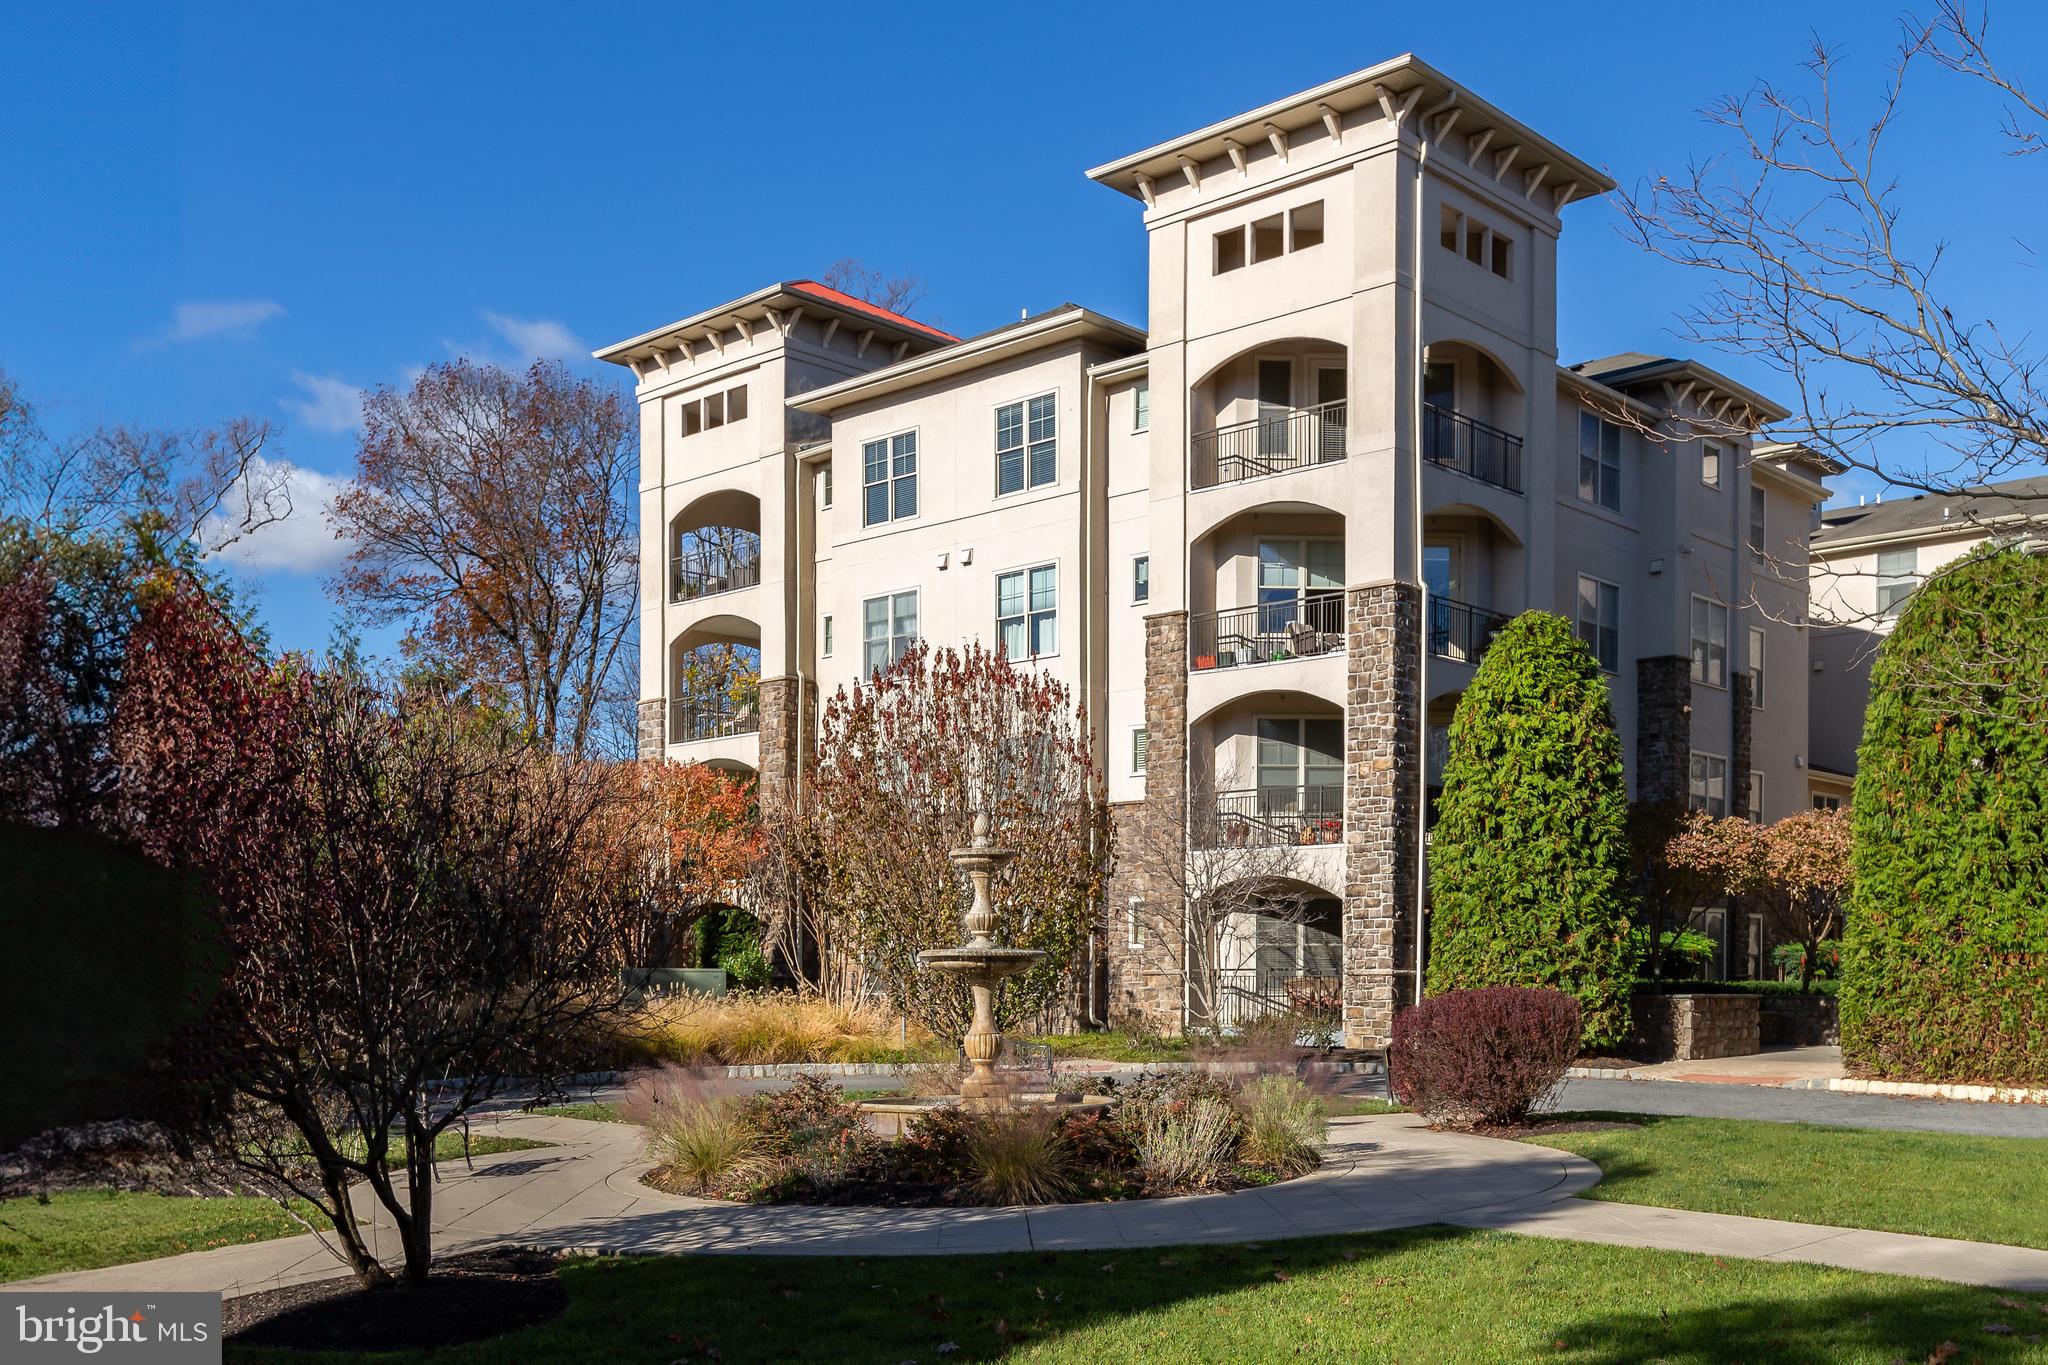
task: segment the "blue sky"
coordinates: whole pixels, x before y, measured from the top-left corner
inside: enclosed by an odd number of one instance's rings
[[[354,392],[459,353],[507,362],[586,350],[847,255],[928,282],[922,314],[966,334],[1069,299],[1142,324],[1145,251],[1135,203],[1085,180],[1085,167],[1409,49],[1627,184],[1721,147],[1696,111],[1764,75],[1790,80],[1816,31],[1872,75],[1895,39],[1897,10],[1879,4],[1726,3],[1707,11],[1582,4],[1567,8],[1469,0],[1455,7],[1345,5],[1260,33],[1261,9],[1238,4],[867,7],[14,4],[0,32],[0,126],[6,129],[9,192],[0,198],[0,359],[56,426],[207,423],[245,412],[280,424],[277,451],[319,480],[350,468]],[[1995,141],[1996,107],[1930,83],[1896,134],[1914,238],[1954,240],[1950,285],[1965,304],[2038,317],[2048,290],[2015,236],[2046,217],[2039,166],[2011,162]],[[1566,361],[1622,350],[1671,351],[1673,315],[1699,281],[1636,254],[1597,201],[1569,209],[1560,271],[1560,352]],[[318,646],[329,633],[332,548],[314,528],[282,535],[244,572],[279,645]],[[2009,62],[2048,49],[2048,9],[2005,1],[1993,33]],[[1736,359],[1708,359],[1769,392],[1770,374]]]

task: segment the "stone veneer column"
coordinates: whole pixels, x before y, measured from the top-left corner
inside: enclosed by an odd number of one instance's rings
[[[1343,908],[1343,1033],[1346,1046],[1378,1049],[1388,1045],[1395,1006],[1396,932],[1401,919],[1414,913],[1417,888],[1419,788],[1423,760],[1418,652],[1421,641],[1420,589],[1401,582],[1351,589],[1348,599],[1345,763],[1346,891]]]
[[[798,677],[787,676],[761,680],[759,692],[760,727],[758,737],[759,792],[763,801],[770,804],[788,799],[793,790],[797,767],[797,740],[801,728],[811,726],[805,733],[814,733],[815,689],[800,689]],[[805,693],[807,715],[801,718],[797,715],[799,690]]]
[[[1187,773],[1188,617],[1184,611],[1146,617],[1145,709],[1148,732],[1145,799],[1113,808],[1117,856],[1109,885],[1104,938],[1109,978],[1108,1011],[1112,1023],[1134,1017],[1152,1028],[1178,1032],[1182,1024],[1182,944],[1159,941],[1168,922],[1180,923],[1179,904],[1186,878],[1170,874],[1175,861],[1185,859]],[[1144,902],[1145,943],[1139,949],[1129,946],[1128,907],[1134,895]]]
[[[658,698],[640,700],[637,704],[636,748],[638,758],[644,760],[661,758],[665,751],[665,700]]]
[[[1691,659],[1685,655],[1638,658],[1636,798],[1645,805],[1662,806],[1673,816],[1684,808],[1688,790],[1691,740]]]
[[[1749,808],[1753,714],[1752,709],[1753,684],[1749,672],[1733,672],[1730,678],[1731,728],[1731,753],[1729,759],[1729,809],[1731,814],[1747,818],[1755,814]]]

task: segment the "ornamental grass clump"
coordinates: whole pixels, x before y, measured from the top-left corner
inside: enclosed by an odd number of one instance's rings
[[[1071,1191],[1069,1169],[1071,1153],[1064,1134],[1061,1114],[1047,1110],[999,1111],[972,1116],[966,1126],[963,1144],[971,1189],[982,1202],[999,1206],[1057,1203]]]
[[[1541,988],[1495,987],[1431,997],[1395,1016],[1389,1052],[1389,1076],[1394,1097],[1438,1126],[1456,1128],[1520,1124],[1559,1081],[1577,1054],[1582,1026],[1578,1002],[1563,992]]]
[[[1219,1185],[1231,1167],[1231,1158],[1240,1136],[1243,1121],[1227,1101],[1204,1097],[1181,1106],[1149,1106],[1137,1113],[1133,1135],[1139,1167],[1148,1187],[1161,1193]]]
[[[1321,1164],[1321,1148],[1328,1138],[1329,1120],[1325,1102],[1295,1077],[1266,1076],[1250,1082],[1240,1091],[1239,1102],[1244,1118],[1244,1134],[1239,1153],[1244,1160],[1286,1177],[1301,1175]]]
[[[908,1030],[898,1018],[869,1002],[841,1003],[785,992],[764,992],[715,997],[683,992],[649,1001],[628,1024],[619,1041],[634,1060],[686,1066],[815,1062],[872,1062],[899,1058],[907,1039],[914,1047],[928,1041],[922,1030]]]
[[[654,1179],[661,1188],[700,1194],[720,1192],[744,1183],[760,1169],[763,1143],[740,1097],[683,1072],[673,1070],[635,1082],[620,1109],[621,1116],[644,1127],[647,1153],[658,1164]]]

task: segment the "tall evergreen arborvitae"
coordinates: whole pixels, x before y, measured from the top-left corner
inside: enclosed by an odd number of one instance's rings
[[[1612,1045],[1627,1036],[1635,960],[1630,931],[1630,853],[1622,749],[1597,661],[1561,616],[1527,611],[1502,630],[1489,648],[1451,723],[1443,789],[1428,856],[1432,897],[1428,983],[1433,992],[1503,985],[1553,987],[1579,1000],[1587,1046]]]
[[[1931,578],[1914,595],[1874,662],[1852,808],[1855,884],[1844,942],[1840,1030],[1845,1059],[1879,1077],[2048,1084],[2048,559],[2009,548],[1981,550]]]

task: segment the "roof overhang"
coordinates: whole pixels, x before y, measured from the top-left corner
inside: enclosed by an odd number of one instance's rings
[[[1619,410],[1632,413],[1645,419],[1653,420],[1663,415],[1659,409],[1617,389],[1560,365],[1556,371],[1559,381],[1592,396],[1598,401],[1610,404]]]
[[[854,332],[869,331],[910,348],[946,346],[958,340],[955,336],[807,280],[782,281],[727,303],[592,352],[597,360],[628,366],[641,375],[647,365],[664,363],[660,357],[675,352],[691,353],[693,347],[734,329],[748,335],[756,327],[770,327],[786,335],[801,316],[821,316],[836,320]]]
[[[1441,116],[1457,109],[1457,132],[1486,139],[1493,156],[1520,149],[1514,164],[1525,173],[1548,167],[1540,179],[1558,195],[1557,205],[1610,191],[1616,183],[1601,170],[1567,152],[1409,53],[1093,168],[1088,177],[1150,205],[1153,184],[1186,174],[1186,167],[1225,157],[1240,159],[1244,148],[1272,141],[1281,147],[1292,134],[1309,128],[1340,129],[1345,115],[1367,109],[1390,116],[1419,110]]]
[[[978,369],[1047,347],[1083,341],[1143,349],[1148,339],[1143,331],[1076,305],[1054,311],[977,337],[903,360],[896,364],[791,398],[788,406],[807,412],[824,415]]]
[[[1667,407],[1673,411],[1689,401],[1711,416],[1716,423],[1727,423],[1731,416],[1744,416],[1743,427],[1752,431],[1769,422],[1786,420],[1791,414],[1789,409],[1692,359],[1667,357],[1598,376],[1598,382],[1625,391],[1658,384]]]
[[[1802,444],[1771,442],[1752,445],[1752,475],[1767,477],[1816,502],[1823,501],[1831,494],[1822,480],[1844,473],[1847,468],[1842,462]]]

